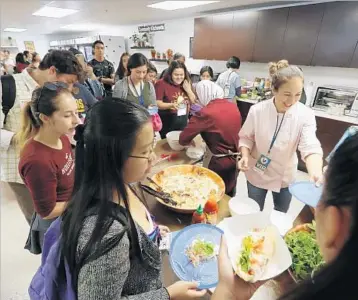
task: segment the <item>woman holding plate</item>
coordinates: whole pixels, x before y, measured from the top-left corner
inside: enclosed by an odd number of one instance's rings
[[[315,215],[317,239],[319,246],[326,264],[323,268],[306,281],[301,283],[290,293],[280,298],[282,300],[314,300],[319,299],[332,300],[341,299],[350,300],[357,299],[356,282],[356,267],[358,263],[357,249],[358,243],[358,207],[357,203],[358,199],[357,189],[358,181],[358,133],[344,141],[331,158],[325,178],[325,185],[321,200],[318,204]],[[251,298],[262,282],[251,284],[245,282],[233,273],[232,265],[228,256],[226,242],[222,241],[219,259],[219,283],[211,300],[247,300]]]
[[[319,141],[316,136],[316,122],[314,113],[310,108],[299,102],[303,88],[303,73],[297,66],[289,65],[287,61],[280,61],[270,64],[270,72],[272,80],[273,98],[259,103],[251,107],[247,118],[239,134],[239,145],[242,155],[238,165],[239,169],[245,172],[247,180],[248,192],[249,197],[255,200],[263,211],[266,195],[268,190],[273,192],[275,211],[288,212],[292,196],[287,188],[294,180],[298,162],[296,152],[298,148],[306,165],[311,181],[320,183],[322,175],[322,158],[323,152]]]

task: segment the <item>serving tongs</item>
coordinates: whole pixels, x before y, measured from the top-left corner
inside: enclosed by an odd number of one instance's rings
[[[241,157],[241,153],[239,152],[233,152],[230,150],[229,149],[228,153],[224,154],[215,154],[212,156],[219,158],[232,156],[236,158],[236,159],[240,159]]]
[[[150,178],[147,178],[148,180],[149,181],[155,185],[158,189],[157,191],[149,186],[141,184],[142,189],[148,193],[158,198],[162,199],[165,203],[175,206],[179,205],[178,204],[177,202],[173,200],[172,196],[170,194],[163,191],[162,187],[161,187],[154,181]]]

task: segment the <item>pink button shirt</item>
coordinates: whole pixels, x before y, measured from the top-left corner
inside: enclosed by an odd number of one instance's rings
[[[308,107],[299,102],[294,105],[285,113],[281,129],[278,134],[277,138],[269,155],[268,152],[276,127],[278,115],[279,119],[279,125],[284,114],[278,114],[272,99],[258,103],[251,107],[247,118],[239,134],[239,147],[243,146],[249,148],[251,152],[249,163],[250,170],[245,173],[247,180],[252,184],[257,187],[277,192],[282,188],[287,186],[294,181],[298,162],[296,152],[297,148],[300,152],[303,160],[309,155],[314,154],[318,154],[323,155],[321,145],[316,136],[316,122],[314,112]],[[263,175],[252,170],[261,154],[266,155],[272,160],[270,164]]]

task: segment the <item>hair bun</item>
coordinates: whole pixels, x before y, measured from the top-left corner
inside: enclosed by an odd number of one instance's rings
[[[74,138],[76,142],[83,140],[84,131],[85,127],[83,124],[80,124],[76,126]]]
[[[286,60],[281,60],[277,62],[270,62],[269,65],[269,73],[271,77],[273,76],[281,69],[289,67],[289,62]]]

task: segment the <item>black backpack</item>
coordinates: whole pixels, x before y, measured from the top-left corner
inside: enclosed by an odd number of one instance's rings
[[[2,77],[1,75],[2,93],[2,110],[4,114],[4,124],[6,124],[6,118],[9,112],[13,106],[16,98],[16,86],[14,77],[11,75],[3,75]]]

